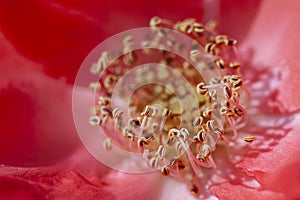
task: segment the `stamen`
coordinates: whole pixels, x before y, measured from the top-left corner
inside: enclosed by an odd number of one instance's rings
[[[197,134],[194,138],[194,140],[198,141],[203,142],[206,140],[206,136],[207,136],[206,132],[203,127],[202,128]]]
[[[224,93],[226,97],[226,98],[230,99],[232,96],[232,92],[231,88],[227,85],[225,85],[224,88]]]
[[[140,138],[143,134],[144,128],[147,128],[150,123],[151,118],[155,115],[157,111],[152,107],[148,105],[144,108],[146,109],[141,113],[141,116],[143,116],[143,118],[140,129],[139,136]]]
[[[227,36],[225,35],[219,35],[215,37],[215,42],[217,45],[221,45],[222,44],[227,45],[229,41]]]
[[[248,115],[245,109],[239,104],[229,99],[227,101],[231,104],[232,104],[238,108],[240,110],[241,110],[245,119],[244,120],[246,124],[248,121]]]
[[[119,108],[115,108],[114,110],[113,108],[112,114],[114,119],[119,119],[123,113],[123,111]]]
[[[141,125],[141,121],[138,119],[130,119],[128,122],[128,124],[131,128],[136,129],[140,127]]]
[[[184,170],[185,169],[185,165],[182,160],[181,160],[178,158],[174,158],[170,161],[170,165],[174,168],[176,168],[180,170]]]
[[[170,175],[170,171],[168,166],[166,165],[165,165],[161,168],[161,172],[163,176],[169,176]]]
[[[117,77],[114,75],[107,75],[104,80],[103,84],[105,88],[109,88],[108,89],[113,87],[117,80]]]
[[[193,156],[194,156],[192,152],[190,150],[188,146],[188,144],[187,146],[181,138],[179,138],[179,140],[182,146],[187,153],[189,159],[190,165],[191,163],[192,168],[196,175],[199,175],[201,172],[199,168],[198,168],[194,162]]]
[[[165,149],[164,145],[160,145],[155,155],[161,160],[165,157],[166,151],[166,147]]]
[[[203,144],[200,149],[200,151],[198,155],[197,156],[198,159],[201,160],[206,160],[208,158],[211,164],[212,169],[213,168],[216,168],[216,164],[212,157],[211,156],[211,147],[207,144]]]
[[[209,95],[214,102],[216,99],[217,91],[215,90],[210,90],[209,93]]]
[[[203,117],[200,116],[198,117],[194,120],[192,124],[194,128],[195,127],[198,127],[202,125],[203,121]]]
[[[202,95],[206,95],[208,92],[208,88],[204,87],[206,86],[204,82],[200,82],[197,86],[196,89],[197,93]]]
[[[185,128],[181,128],[180,131],[179,136],[183,141],[187,141],[189,137],[189,131]]]
[[[154,17],[152,17],[149,24],[150,24],[151,27],[159,27],[161,24],[162,23],[162,19],[160,17],[156,16]]]
[[[102,121],[100,117],[98,116],[91,116],[89,119],[89,121],[90,125],[95,126],[101,125],[101,121]]]
[[[223,69],[225,68],[225,63],[223,59],[218,59],[214,61],[218,68]]]
[[[117,131],[117,127],[121,128],[122,125],[121,116],[123,113],[124,112],[120,109],[119,108],[115,108],[112,112],[112,113],[114,120],[114,137],[118,142],[119,143],[121,142],[118,136]]]
[[[178,129],[174,128],[173,128],[169,130],[168,136],[171,138],[175,138],[179,136],[180,132]]]
[[[116,53],[112,51],[104,51],[90,69],[92,74],[104,76],[99,81],[91,82],[89,85],[98,97],[98,101],[90,113],[89,123],[94,126],[102,126],[102,131],[112,133],[113,126],[113,138],[106,138],[103,142],[103,147],[109,151],[112,147],[112,142],[117,142],[118,146],[136,152],[140,152],[145,159],[148,167],[160,169],[163,176],[172,176],[190,184],[192,194],[199,195],[199,189],[196,185],[201,174],[201,168],[216,168],[216,164],[213,158],[214,152],[220,143],[231,144],[227,137],[231,127],[233,134],[232,140],[237,137],[237,128],[248,122],[248,116],[245,109],[240,104],[243,100],[244,85],[239,68],[242,64],[236,60],[236,40],[230,38],[226,35],[218,35],[215,29],[217,25],[216,21],[211,21],[204,25],[192,18],[174,23],[156,16],[150,19],[150,27],[172,28],[196,40],[190,45],[183,44],[172,37],[168,38],[168,31],[164,29],[150,28],[155,35],[146,35],[142,41],[130,34],[123,37],[120,52],[124,54],[110,64],[109,59]],[[187,79],[196,93],[196,106],[188,105],[192,97],[180,82],[174,79],[174,83],[170,83],[170,88],[175,88],[175,96],[171,90],[164,89],[159,83],[153,87],[144,86],[140,88],[138,92],[134,93],[128,102],[128,118],[123,115],[123,111],[119,108],[112,109],[113,88],[119,86],[125,90],[120,97],[124,97],[127,91],[133,91],[135,83],[143,83],[144,79],[154,83],[155,75],[160,80],[165,80],[169,77],[173,78],[174,74],[165,69],[148,71],[140,68],[136,71],[135,77],[126,85],[121,82],[123,74],[136,67],[144,58],[151,58],[178,71],[183,77]],[[189,54],[189,61],[164,49],[168,47]],[[255,136],[244,136],[244,142],[251,143],[255,140]],[[199,73],[200,69],[209,72],[208,76]],[[144,51],[134,50],[136,45],[140,45]],[[155,105],[162,105],[163,110],[158,109]],[[224,128],[222,123],[223,117],[226,121]],[[198,48],[199,43],[204,50]],[[153,46],[157,46],[157,52],[153,47]],[[222,119],[216,119],[221,115]]]
[[[210,166],[206,163],[202,161],[197,159],[191,151],[188,145],[180,138],[179,139],[179,140],[182,146],[187,153],[189,160],[193,170],[196,174],[196,175],[200,175],[201,172],[200,169],[196,166],[195,162],[204,167],[208,167]]]
[[[209,131],[212,132],[215,130],[214,124],[214,120],[209,120],[208,122],[207,120],[206,126]]]
[[[201,35],[205,32],[205,28],[203,24],[195,22],[193,25],[193,33],[194,35],[200,37],[198,36],[203,36]]]
[[[99,82],[91,82],[89,85],[90,88],[98,92],[101,90],[101,84],[100,86]]]
[[[224,131],[223,131],[218,128],[216,128],[213,132],[216,134],[225,141],[225,142],[228,146],[230,142],[224,134]]]
[[[199,189],[198,188],[194,183],[191,189],[190,188],[191,195],[196,196],[198,196],[199,192]]]
[[[141,116],[151,117],[155,115],[156,111],[154,108],[148,105],[147,105],[144,111],[144,112],[141,113]]]
[[[105,123],[107,119],[107,118],[111,118],[112,116],[112,111],[110,107],[106,106],[101,106],[100,111],[101,115],[103,120],[102,119],[102,124],[106,124]]]
[[[110,99],[111,98],[108,98],[100,96],[98,99],[98,104],[102,106],[109,106],[111,102]]]
[[[205,46],[205,51],[210,54],[215,55],[216,55],[216,51],[215,51],[217,47],[217,45],[213,43],[207,43]]]
[[[232,118],[228,116],[226,117],[229,124],[232,130],[234,135],[233,136],[232,138],[235,139],[237,138],[237,130],[236,130],[234,122]]]
[[[180,142],[179,141],[176,145],[176,149],[177,153],[182,154],[183,152],[183,148]]]
[[[107,150],[111,150],[112,146],[112,142],[111,138],[106,138],[103,142],[103,147]]]
[[[128,36],[125,36],[122,42],[123,46],[127,47],[132,45],[133,43],[133,37],[130,35],[126,35]]]
[[[151,167],[156,168],[158,167],[158,158],[154,157],[150,159],[150,163],[149,161]]]
[[[159,140],[161,145],[162,143],[162,134],[163,128],[165,125],[167,118],[171,115],[171,111],[169,109],[165,108],[163,110],[163,118],[160,125],[159,130]]]
[[[234,69],[238,69],[236,68],[240,67],[241,63],[239,62],[231,62],[230,64],[229,62],[229,67],[230,67]]]
[[[190,52],[190,56],[192,60],[196,60],[194,59],[202,55],[202,53],[198,50],[191,50]]]
[[[255,139],[256,141],[256,137],[254,136],[245,136],[244,139],[245,142],[250,143],[252,143]]]
[[[227,45],[229,46],[233,46],[237,44],[237,40],[231,39],[229,39]]]
[[[211,115],[214,110],[212,108],[208,107],[207,107],[203,113],[203,115],[206,119],[207,118],[211,117]]]
[[[124,137],[129,139],[130,141],[134,141],[135,137],[135,135],[134,131],[130,129],[127,127],[125,127],[122,131],[122,135],[123,133]]]
[[[137,142],[137,143],[139,147],[143,147],[145,145],[149,145],[149,140],[148,140],[144,137],[140,137]]]

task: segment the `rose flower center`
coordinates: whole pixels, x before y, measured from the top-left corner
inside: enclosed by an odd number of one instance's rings
[[[153,29],[153,34],[147,35],[139,43],[144,48],[134,49],[138,36],[128,35],[122,39],[122,45],[123,54],[112,62],[107,63],[114,51],[104,51],[91,68],[91,73],[95,75],[102,75],[98,81],[90,83],[89,87],[94,90],[96,98],[95,104],[91,110],[90,125],[101,127],[107,137],[102,146],[109,151],[113,144],[124,150],[140,154],[147,166],[161,171],[162,175],[175,177],[185,182],[190,186],[192,194],[198,195],[198,189],[195,183],[203,176],[200,168],[217,168],[213,153],[219,145],[228,145],[232,139],[237,138],[237,129],[247,123],[247,114],[243,106],[247,98],[247,92],[244,87],[235,45],[237,41],[225,35],[218,35],[215,30],[216,22],[210,22],[203,24],[193,19],[187,19],[174,23],[168,20],[154,17],[150,21],[150,25]],[[194,41],[188,44],[181,41],[168,32],[170,30],[190,38]],[[244,141],[250,143],[256,138],[247,136]],[[176,49],[173,51],[166,51],[166,47]],[[157,48],[153,48],[154,43]]]

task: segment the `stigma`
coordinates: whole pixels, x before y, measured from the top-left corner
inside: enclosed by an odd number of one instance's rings
[[[125,36],[121,44],[125,53],[106,68],[109,59],[109,55],[115,52],[103,51],[99,58],[91,67],[90,72],[95,75],[104,74],[99,81],[90,83],[89,87],[94,90],[97,98],[91,112],[89,123],[93,126],[102,127],[107,137],[102,146],[108,151],[112,149],[112,143],[127,151],[139,153],[148,167],[159,170],[162,175],[176,178],[188,184],[193,195],[198,195],[197,181],[203,176],[203,169],[214,169],[218,167],[213,152],[221,145],[227,145],[238,138],[238,127],[246,124],[248,120],[247,112],[242,104],[246,93],[241,72],[242,65],[238,59],[236,46],[237,41],[224,34],[218,35],[216,29],[216,22],[211,22],[204,24],[191,18],[176,22],[154,16],[150,21],[150,27],[161,28],[156,31],[157,37],[151,38],[145,37],[141,44],[145,48],[137,50],[131,50],[134,45],[135,39],[132,35]],[[202,47],[204,51],[178,44],[177,40],[168,39],[166,42],[163,38],[169,28],[191,38]],[[179,55],[160,49],[147,48],[151,43],[155,43],[159,46],[166,45],[177,47],[178,51],[189,51],[189,58],[198,65],[194,66]],[[148,61],[160,63],[160,67],[154,68],[150,66],[137,68]],[[135,90],[134,83],[144,82],[145,78],[148,82]],[[245,142],[250,143],[254,141],[254,137],[249,136],[244,138]],[[117,86],[123,89],[115,97],[114,92]],[[124,79],[132,70],[136,70],[131,78]],[[184,87],[180,80],[188,81],[188,87]],[[170,83],[163,85],[162,81],[171,79]],[[208,77],[203,77],[201,70],[206,71]],[[128,99],[127,103],[121,99]],[[112,102],[124,102],[122,104]],[[159,85],[156,80],[160,80]]]

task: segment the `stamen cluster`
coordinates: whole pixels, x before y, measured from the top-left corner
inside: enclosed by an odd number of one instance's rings
[[[247,120],[247,114],[244,108],[239,104],[244,93],[243,82],[240,71],[241,64],[237,59],[235,46],[237,41],[225,35],[218,35],[215,30],[217,22],[211,22],[203,24],[193,19],[187,19],[174,23],[168,20],[154,17],[150,20],[150,26],[172,29],[190,36],[202,46],[207,54],[212,57],[212,63],[205,67],[212,68],[217,67],[220,76],[212,77],[209,82],[205,82],[192,65],[178,56],[171,53],[146,48],[148,43],[157,41],[147,40],[143,41],[144,51],[130,51],[119,58],[112,64],[115,68],[111,70],[105,68],[110,52],[103,52],[96,63],[91,67],[91,73],[97,75],[101,73],[105,73],[104,79],[94,82],[89,85],[96,93],[98,99],[91,112],[90,124],[94,126],[100,126],[106,133],[108,137],[103,144],[105,149],[110,150],[113,143],[127,150],[134,152],[140,152],[148,166],[160,170],[163,176],[172,176],[187,182],[191,187],[191,192],[196,195],[198,191],[195,183],[202,175],[201,168],[217,168],[214,158],[213,153],[219,145],[230,144],[230,134],[234,140],[237,136],[236,124],[243,125]],[[128,70],[138,65],[138,61],[145,56],[151,56],[159,58],[159,62],[173,67],[190,81],[197,96],[198,108],[191,108],[189,112],[200,113],[195,117],[186,117],[180,111],[180,105],[173,92],[160,85],[145,86],[144,91],[133,93],[129,103],[130,118],[124,120],[123,116],[125,111],[118,107],[112,108],[112,92],[119,78]],[[125,53],[130,48],[134,41],[133,37],[129,35],[123,39],[122,45]],[[192,49],[190,54],[192,60],[202,56],[202,52]],[[160,71],[158,75],[168,79],[168,72]],[[181,90],[182,97],[189,99],[185,92]],[[175,45],[176,41],[169,41],[171,45]],[[247,138],[247,142],[251,142],[252,138]],[[217,120],[224,117],[225,121]],[[216,98],[222,101],[216,102]],[[157,106],[158,103],[164,107]]]

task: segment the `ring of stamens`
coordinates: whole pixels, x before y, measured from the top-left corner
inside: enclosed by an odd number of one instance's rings
[[[197,180],[201,175],[201,168],[216,168],[217,166],[213,158],[213,153],[223,140],[227,145],[230,141],[227,136],[233,133],[233,139],[237,137],[237,132],[235,125],[244,119],[247,122],[248,117],[246,111],[240,104],[240,98],[244,88],[240,70],[241,63],[237,61],[235,57],[226,56],[228,52],[236,51],[235,46],[238,42],[225,35],[216,35],[214,29],[215,24],[209,24],[205,25],[193,19],[187,19],[174,24],[168,20],[163,19],[155,17],[150,20],[150,26],[155,27],[160,27],[171,28],[188,35],[201,44],[207,54],[214,56],[212,65],[217,67],[222,77],[212,77],[210,81],[206,83],[197,75],[197,71],[192,69],[180,72],[189,77],[195,86],[193,89],[198,96],[199,110],[200,116],[190,119],[181,119],[189,122],[191,129],[180,127],[179,120],[182,116],[178,111],[171,108],[174,95],[159,87],[155,90],[141,95],[149,104],[143,105],[135,105],[133,102],[130,108],[134,114],[125,123],[122,119],[124,111],[120,108],[112,109],[110,96],[99,95],[98,101],[91,115],[89,122],[94,126],[106,126],[110,120],[114,122],[114,132],[110,139],[105,141],[104,146],[107,150],[111,150],[111,144],[115,141],[127,149],[138,152],[142,152],[145,159],[149,167],[160,169],[163,176],[173,176],[186,181],[190,175]],[[107,94],[111,94],[111,90],[120,76],[120,74],[108,72],[103,82],[93,82],[89,86],[98,93],[103,87],[108,91]],[[139,55],[139,52],[131,51],[117,60],[116,63],[120,62],[124,64],[125,68],[133,66]],[[95,64],[91,67],[91,73],[96,74],[103,70],[103,66],[107,61],[108,52],[104,52]],[[160,62],[171,64],[177,60],[184,69],[189,69],[189,63],[179,61],[176,55],[165,56],[168,54],[162,51],[163,58]],[[232,132],[225,132],[218,122],[212,119],[212,115],[216,114],[226,119],[225,127],[230,127]],[[133,43],[133,38],[129,36],[124,38],[122,44],[126,53]],[[190,58],[195,60],[203,54],[197,50],[190,50]],[[167,102],[162,110],[158,110],[154,105],[156,100]],[[243,138],[247,143],[251,143],[256,138],[250,137]],[[222,98],[220,105],[212,103],[214,100]],[[196,193],[197,189],[195,185],[193,185],[191,192]],[[147,55],[153,50],[146,49],[143,53]],[[150,42],[160,42],[158,41],[145,41],[144,45]],[[175,41],[169,41],[170,44],[175,45]],[[169,76],[161,72],[160,76]],[[152,98],[146,99],[149,94]],[[186,95],[183,90],[182,96]],[[218,94],[221,90],[222,95]]]

